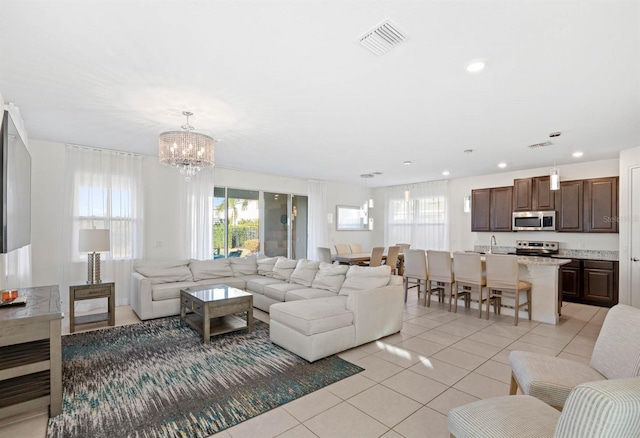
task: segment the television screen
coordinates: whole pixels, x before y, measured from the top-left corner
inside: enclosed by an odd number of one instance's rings
[[[2,123],[2,161],[1,165],[2,173],[0,180],[2,187],[2,236],[1,249],[2,253],[7,253],[31,243],[31,157],[8,111],[5,111]]]

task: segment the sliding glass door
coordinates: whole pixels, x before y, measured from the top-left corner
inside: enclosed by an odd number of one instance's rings
[[[230,257],[244,257],[248,255],[257,253],[259,248],[260,211],[259,204],[259,191],[246,190],[218,187],[214,189],[214,249],[213,258]]]

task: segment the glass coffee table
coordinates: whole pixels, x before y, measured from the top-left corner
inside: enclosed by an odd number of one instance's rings
[[[182,321],[188,324],[202,334],[204,343],[209,343],[211,336],[239,330],[248,329],[249,334],[253,329],[253,295],[241,290],[224,284],[180,289],[180,317]],[[247,317],[241,317],[244,313]]]

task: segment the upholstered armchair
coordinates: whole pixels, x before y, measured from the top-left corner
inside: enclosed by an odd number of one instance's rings
[[[562,412],[535,398],[527,395],[505,396],[481,400],[455,408],[448,413],[448,424],[450,435],[457,438],[514,438],[523,437],[584,438],[637,438],[640,433],[640,377],[628,379],[604,380],[580,384],[571,391]]]
[[[556,408],[562,409],[569,394],[574,387],[582,383],[598,380],[628,378],[640,376],[640,309],[625,305],[617,305],[609,310],[595,345],[589,365],[562,358],[522,351],[512,351],[509,356],[512,372],[510,394],[516,394],[518,386],[525,395],[531,395]]]

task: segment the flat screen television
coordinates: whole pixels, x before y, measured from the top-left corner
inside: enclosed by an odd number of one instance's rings
[[[0,253],[7,253],[31,243],[31,157],[8,111],[4,111],[0,134],[2,144],[0,169],[2,173],[0,178],[1,208],[2,227],[0,247]]]

